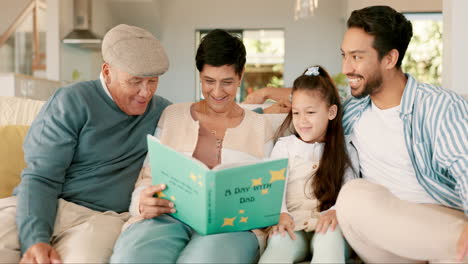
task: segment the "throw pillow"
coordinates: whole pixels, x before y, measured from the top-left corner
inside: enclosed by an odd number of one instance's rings
[[[24,159],[24,155],[22,147],[23,142],[29,128],[29,126],[21,125],[9,125],[5,126],[0,126],[0,192],[0,198],[11,196],[14,188],[19,184],[21,172],[26,166]]]

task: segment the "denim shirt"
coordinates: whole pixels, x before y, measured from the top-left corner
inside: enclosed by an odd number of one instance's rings
[[[430,196],[443,205],[463,211],[468,216],[468,102],[454,92],[432,85],[418,82],[410,75],[406,73],[407,81],[400,104],[401,108],[400,115],[404,125],[405,144],[415,170],[417,179]],[[362,98],[350,98],[345,102],[344,107],[343,125],[345,130],[345,135],[351,135],[355,124],[362,114],[371,104],[370,95]]]

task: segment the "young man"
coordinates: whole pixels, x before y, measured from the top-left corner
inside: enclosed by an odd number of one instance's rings
[[[343,72],[348,77],[353,98],[346,102],[343,121],[346,134],[350,134],[359,154],[362,179],[351,181],[343,187],[337,202],[337,212],[338,220],[348,241],[362,259],[370,263],[418,262],[422,261],[439,262],[467,261],[468,239],[468,141],[468,103],[459,95],[432,85],[419,83],[410,75],[402,72],[401,63],[412,35],[412,25],[402,14],[386,6],[374,6],[354,11],[347,22],[348,28],[342,43]]]
[[[20,260],[20,250],[23,255],[21,263],[107,263],[123,223],[127,220],[131,193],[146,154],[146,134],[153,134],[161,113],[170,103],[165,99],[154,95],[158,85],[159,76],[166,72],[169,66],[166,54],[159,41],[149,32],[141,28],[125,25],[118,25],[109,31],[103,39],[102,52],[104,62],[99,80],[78,83],[59,89],[43,107],[30,128],[24,144],[25,158],[27,165],[22,174],[22,180],[13,197],[0,200],[0,254],[1,262],[16,263]]]

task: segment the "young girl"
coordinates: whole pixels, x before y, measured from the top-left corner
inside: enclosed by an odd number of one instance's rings
[[[279,223],[271,228],[267,249],[260,259],[260,263],[291,263],[304,260],[311,252],[313,256],[311,263],[344,263],[349,254],[349,250],[338,226],[334,205],[342,184],[348,180],[356,177],[357,153],[351,145],[345,143],[342,121],[342,109],[337,89],[327,72],[321,66],[315,66],[308,69],[294,81],[292,92],[292,109],[279,129],[276,134],[276,139],[290,128],[293,135],[279,138],[272,152],[272,158],[289,158],[289,175]]]

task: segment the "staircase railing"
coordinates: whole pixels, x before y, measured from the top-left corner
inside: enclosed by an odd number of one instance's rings
[[[16,30],[26,19],[31,12],[33,16],[33,37],[32,70],[45,70],[45,64],[40,64],[45,58],[45,54],[40,52],[38,21],[38,15],[39,9],[45,10],[47,8],[47,4],[41,0],[31,0],[15,19],[5,32],[0,36],[0,48],[6,43],[9,38]]]

